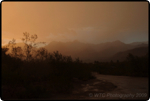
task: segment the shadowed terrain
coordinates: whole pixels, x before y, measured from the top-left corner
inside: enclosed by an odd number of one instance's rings
[[[29,41],[30,35],[29,33],[23,33],[25,38],[23,38],[23,43],[24,47],[19,47],[20,44],[16,45],[15,40],[9,42],[8,46],[1,48],[2,52],[2,95],[2,99],[6,100],[11,99],[103,99],[103,98],[92,97],[96,93],[110,93],[108,92],[114,93],[114,92],[122,94],[127,93],[134,93],[138,92],[147,94],[146,90],[148,86],[146,81],[148,76],[148,54],[147,47],[140,47],[132,49],[123,52],[117,53],[118,57],[124,56],[124,60],[111,61],[103,62],[96,60],[92,62],[86,62],[80,59],[80,55],[78,58],[73,58],[69,54],[73,54],[77,56],[81,54],[81,58],[85,58],[90,59],[93,57],[95,59],[97,58],[94,56],[101,57],[98,55],[107,52],[109,53],[109,48],[111,48],[114,53],[118,51],[122,47],[131,47],[131,45],[127,45],[119,41],[98,44],[105,49],[101,49],[95,45],[82,43],[75,41],[71,43],[61,43],[54,42],[50,44],[57,49],[62,49],[69,55],[64,55],[57,51],[50,52],[45,48],[41,47],[41,48],[34,47],[37,43],[35,41],[37,37],[36,35],[31,35],[31,39]],[[104,99],[113,99],[113,97],[105,97]],[[134,81],[134,84],[130,84],[131,81]],[[95,72],[100,73],[95,75]],[[114,47],[121,47],[117,49]],[[115,76],[108,76],[110,75],[117,75]],[[98,48],[100,53],[98,54]],[[137,88],[141,86],[141,89]],[[146,97],[142,98],[146,100]],[[75,46],[79,48],[75,48]],[[113,53],[107,54],[109,55]],[[90,47],[96,47],[94,48]],[[129,49],[125,48],[123,49]]]

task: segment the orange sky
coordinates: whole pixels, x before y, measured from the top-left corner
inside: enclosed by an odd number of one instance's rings
[[[94,43],[98,43],[117,40],[120,40],[127,43],[137,41],[148,41],[148,2],[2,2],[2,44],[6,44],[10,39],[14,38],[19,41],[22,37],[24,32],[28,32],[31,34],[38,34],[38,41],[50,42],[53,41],[62,41],[64,42],[69,41],[78,40],[82,42]]]

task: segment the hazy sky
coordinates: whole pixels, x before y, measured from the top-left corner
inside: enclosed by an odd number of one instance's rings
[[[148,41],[148,2],[2,2],[2,44],[6,43],[13,38],[19,40],[23,37],[23,32],[28,32],[31,34],[38,34],[38,41],[50,42],[53,41],[62,41],[64,42],[69,41],[78,40],[82,42],[94,43],[98,43],[117,40],[121,40],[123,42],[128,43],[136,41]]]

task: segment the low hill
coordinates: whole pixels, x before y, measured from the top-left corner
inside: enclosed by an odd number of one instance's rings
[[[110,60],[117,61],[117,60],[121,61],[125,60],[128,54],[130,53],[136,56],[139,56],[140,57],[145,55],[148,54],[148,47],[137,47],[139,48],[135,48],[130,50],[119,52],[113,56]]]

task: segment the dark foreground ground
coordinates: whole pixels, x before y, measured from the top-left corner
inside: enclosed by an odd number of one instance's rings
[[[113,100],[130,99],[141,99],[145,100],[149,98],[148,93],[148,78],[144,77],[137,77],[121,76],[103,75],[93,72],[92,75],[93,75],[97,78],[85,81],[79,80],[75,78],[74,81],[74,88],[71,94],[53,94],[42,95],[42,98],[50,100],[54,100],[61,99],[59,100],[68,99],[68,100],[71,99],[81,100],[88,99],[86,100],[91,99],[102,100],[100,99],[108,100],[106,99]],[[6,89],[9,89],[9,87],[6,87],[2,86],[3,91]],[[17,87],[17,89],[23,90],[25,90],[20,87]],[[13,94],[13,91],[10,91],[11,94]]]
[[[148,78],[140,77],[135,77],[121,76],[103,75],[99,74],[95,72],[92,74],[96,76],[96,79],[85,81],[75,80],[75,88],[72,93],[73,94],[67,95],[56,95],[51,99],[80,99],[78,100],[85,99],[108,99],[112,100],[131,99],[141,99],[145,100],[149,98],[148,91]]]

